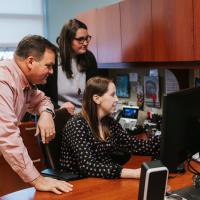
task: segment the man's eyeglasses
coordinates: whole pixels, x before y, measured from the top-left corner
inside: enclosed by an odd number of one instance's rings
[[[85,40],[88,44],[89,43],[92,37],[92,36],[89,35],[85,37],[73,38],[79,42],[79,44],[84,44]]]

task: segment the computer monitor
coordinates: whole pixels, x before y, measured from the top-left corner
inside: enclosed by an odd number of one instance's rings
[[[178,166],[194,154],[200,151],[200,88],[192,88],[190,89],[183,90],[165,95],[163,101],[163,115],[162,128],[161,147],[161,151],[160,158],[164,165],[167,166],[170,172],[175,172]]]
[[[135,119],[137,120],[138,119],[138,115],[139,107],[137,106],[124,106],[122,112],[122,118],[126,118]]]

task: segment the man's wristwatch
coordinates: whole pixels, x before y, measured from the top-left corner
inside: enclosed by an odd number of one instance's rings
[[[49,108],[47,108],[42,112],[47,112],[53,115],[52,116],[54,119],[55,117],[55,113],[53,112],[54,111]]]

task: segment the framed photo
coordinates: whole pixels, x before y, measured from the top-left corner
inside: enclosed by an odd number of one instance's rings
[[[126,98],[130,97],[129,79],[129,74],[120,74],[116,76],[116,95],[119,97]]]
[[[158,77],[150,76],[145,76],[144,79],[144,100],[146,105],[150,107],[160,108],[160,101],[159,96],[160,98],[159,89],[159,79]]]

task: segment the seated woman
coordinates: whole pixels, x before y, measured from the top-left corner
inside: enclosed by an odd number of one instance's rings
[[[127,169],[114,162],[110,155],[115,151],[121,150],[135,154],[149,155],[153,156],[158,155],[160,146],[160,138],[156,136],[148,139],[148,140],[137,139],[136,137],[128,135],[118,122],[117,122],[110,116],[115,110],[118,99],[116,95],[116,89],[114,83],[110,79],[99,77],[93,77],[87,81],[86,88],[83,97],[83,101],[81,113],[74,116],[68,121],[65,127],[62,141],[60,165],[63,170],[68,170],[78,174],[83,177],[121,178],[140,178],[140,169]]]

